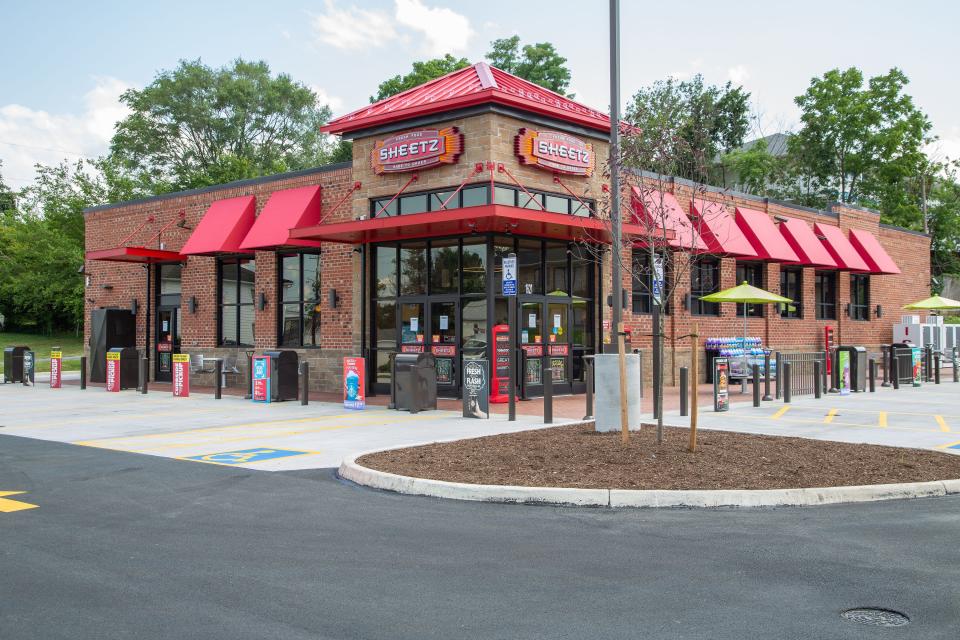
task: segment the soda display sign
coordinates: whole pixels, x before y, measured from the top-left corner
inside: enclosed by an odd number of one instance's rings
[[[252,359],[252,386],[251,393],[253,402],[262,402],[267,403],[271,402],[270,382],[271,374],[271,359],[266,356],[254,356]]]
[[[106,376],[105,389],[109,392],[120,392],[120,352],[106,352]]]
[[[50,358],[50,388],[61,388],[62,380],[62,351],[51,351]]]
[[[922,385],[923,367],[923,362],[922,351],[920,347],[915,346],[911,348],[913,380],[911,384],[915,387],[919,387]]]
[[[849,395],[851,392],[851,370],[850,353],[847,351],[839,351],[837,359],[839,386],[838,390],[841,395]]]
[[[172,392],[174,397],[189,397],[189,372],[190,354],[173,354],[172,359]]]
[[[521,164],[536,167],[549,171],[589,177],[595,168],[595,158],[592,145],[579,138],[565,133],[549,131],[539,131],[526,128],[521,128],[515,138],[515,152]]]
[[[457,127],[451,127],[439,130],[420,130],[408,132],[377,141],[371,154],[371,166],[376,174],[403,172],[429,168],[444,164],[455,164],[464,149],[464,137]]]
[[[729,362],[727,358],[723,357],[719,357],[713,359],[714,365],[714,412],[723,412],[729,410]]]
[[[365,371],[365,359],[357,357],[345,357],[343,360],[343,402],[345,408],[355,410],[361,410],[365,408],[365,395],[364,391]]]

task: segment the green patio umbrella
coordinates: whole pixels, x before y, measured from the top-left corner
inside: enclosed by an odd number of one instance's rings
[[[791,303],[793,300],[750,285],[746,281],[738,286],[701,297],[700,300],[708,302],[730,302],[750,304]],[[745,342],[747,335],[747,316],[745,312],[744,317],[744,336]]]
[[[956,310],[960,309],[960,302],[936,295],[929,298],[910,304],[904,306],[903,309],[910,310]]]

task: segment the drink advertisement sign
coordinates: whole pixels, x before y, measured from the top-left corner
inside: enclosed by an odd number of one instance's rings
[[[912,356],[913,378],[913,387],[920,387],[922,383],[923,364],[922,359],[922,352],[921,348],[916,346],[911,348]]]
[[[729,411],[729,363],[727,358],[719,358],[714,358],[714,408],[715,412]]]
[[[51,351],[50,358],[50,388],[61,388],[62,380],[62,351]]]
[[[174,397],[189,397],[189,372],[190,354],[173,354],[172,359],[172,364],[173,368],[172,375],[172,392]]]
[[[850,352],[842,350],[838,352],[837,362],[839,377],[839,383],[838,388],[841,395],[849,395],[851,392],[851,377]]]
[[[270,387],[271,369],[271,359],[267,356],[254,356],[252,359],[252,386],[251,393],[253,402],[271,403],[271,391]]]
[[[343,360],[343,375],[344,407],[348,409],[361,410],[365,408],[365,359],[357,357],[345,357]]]
[[[106,352],[106,368],[105,389],[109,392],[120,392],[120,352]]]
[[[371,153],[371,166],[377,175],[410,171],[429,168],[444,164],[456,163],[464,148],[464,137],[457,127],[451,127],[439,130],[420,130],[408,132],[377,141]]]
[[[526,128],[521,128],[515,138],[515,152],[521,164],[536,167],[544,170],[582,176],[591,176],[595,166],[595,159],[592,145],[574,136],[565,133],[549,131],[539,131]]]
[[[489,385],[488,364],[487,360],[468,360],[463,364],[463,389],[462,412],[463,417],[472,418],[489,418]]]

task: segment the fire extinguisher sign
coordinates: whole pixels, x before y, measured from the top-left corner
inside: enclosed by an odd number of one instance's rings
[[[61,388],[62,378],[62,351],[51,351],[50,358],[50,388]]]
[[[190,354],[172,354],[172,364],[173,368],[172,375],[172,391],[174,397],[189,397],[189,372]]]

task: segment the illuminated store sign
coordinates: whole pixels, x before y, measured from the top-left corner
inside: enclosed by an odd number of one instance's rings
[[[419,130],[405,133],[376,142],[371,155],[371,164],[376,174],[410,171],[434,167],[443,164],[455,164],[464,150],[464,137],[456,126],[439,130]]]
[[[592,145],[576,137],[564,133],[547,131],[542,132],[525,128],[521,128],[515,139],[515,151],[521,164],[540,168],[549,171],[590,177],[594,169],[595,159]]]

